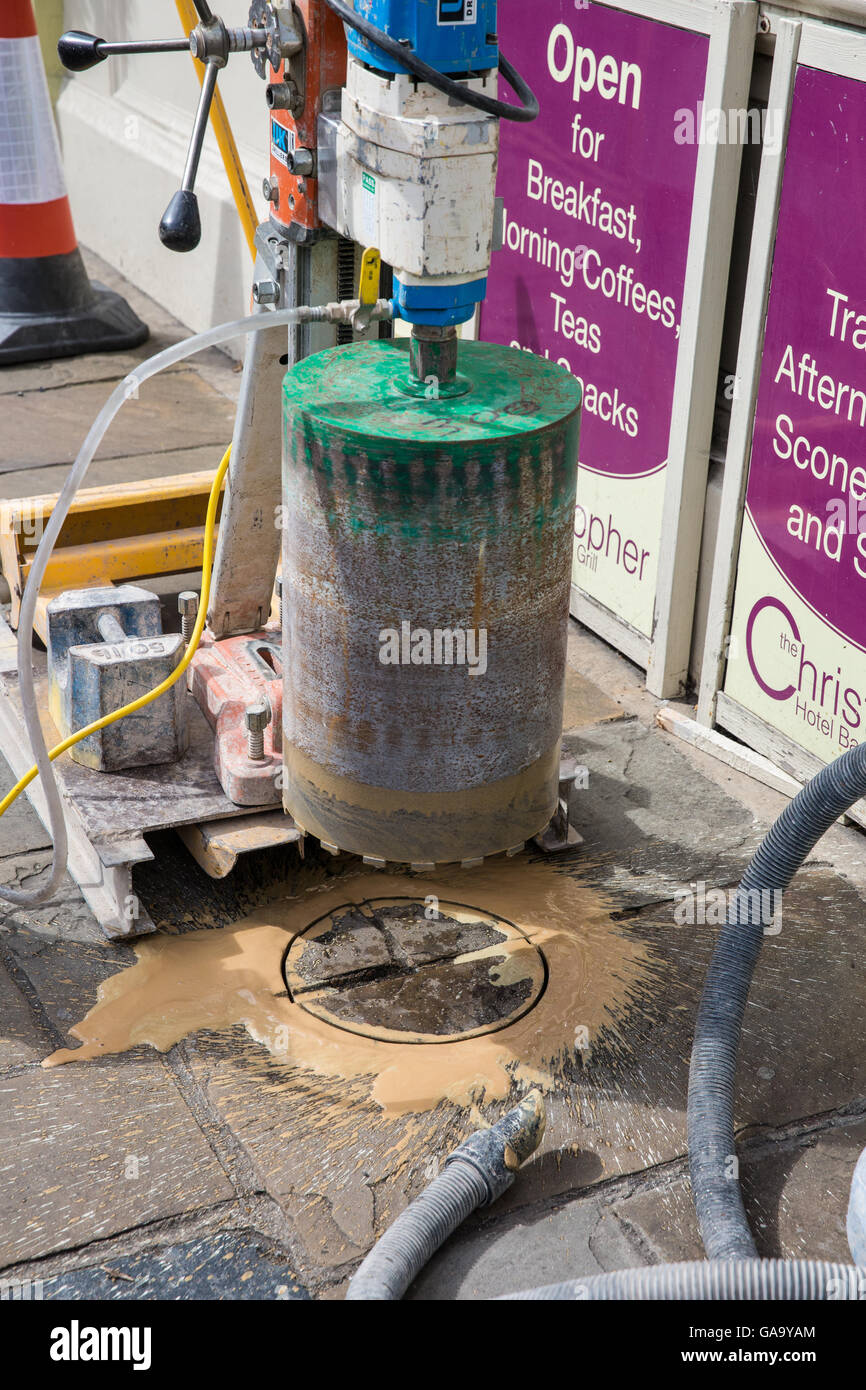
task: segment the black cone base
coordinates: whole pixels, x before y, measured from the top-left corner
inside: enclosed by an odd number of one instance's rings
[[[54,256],[0,260],[0,365],[133,348],[147,339],[149,330],[119,294],[89,280],[78,249],[70,253]]]

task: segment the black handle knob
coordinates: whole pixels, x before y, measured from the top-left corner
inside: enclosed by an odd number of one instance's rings
[[[201,223],[197,198],[194,191],[181,188],[172,196],[159,225],[159,234],[161,242],[170,250],[184,252],[194,250],[199,243],[201,235]]]
[[[58,42],[57,51],[62,64],[68,70],[77,72],[88,70],[104,60],[109,55],[99,50],[105,41],[96,35],[77,30],[70,30],[63,34]]]

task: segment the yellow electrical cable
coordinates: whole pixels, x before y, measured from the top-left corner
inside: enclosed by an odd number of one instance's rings
[[[230,462],[231,450],[229,445],[217,469],[209,497],[205,525],[202,562],[201,593],[195,625],[182,659],[171,675],[146,694],[77,731],[50,750],[48,756],[52,761],[81,740],[128,715],[136,712],[155,700],[173,686],[185,672],[197,648],[204,628],[209,598],[216,514],[223,481]],[[35,764],[13,787],[0,803],[0,817],[39,773]]]

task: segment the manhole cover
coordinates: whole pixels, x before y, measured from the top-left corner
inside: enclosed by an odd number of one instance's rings
[[[466,905],[440,900],[382,899],[339,907],[314,923],[292,942],[284,962],[284,975],[291,1000],[300,1007],[338,1027],[369,1037],[398,1042],[449,1042],[501,1029],[525,1015],[542,997],[548,976],[544,955],[517,926],[498,916]]]

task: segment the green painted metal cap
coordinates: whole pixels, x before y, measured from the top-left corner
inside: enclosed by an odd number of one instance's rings
[[[426,399],[404,389],[410,377],[408,338],[357,342],[311,355],[294,366],[285,377],[283,390],[287,415],[301,411],[309,422],[315,421],[316,433],[364,436],[441,446],[444,441],[471,442],[518,440],[537,432],[543,434],[579,411],[582,395],[580,384],[564,367],[518,349],[472,341],[459,343],[458,372],[469,386],[462,395]]]

